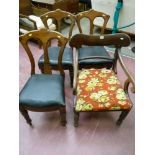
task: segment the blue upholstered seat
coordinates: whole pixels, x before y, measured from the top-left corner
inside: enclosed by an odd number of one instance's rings
[[[56,106],[65,106],[64,87],[63,77],[61,75],[39,74],[33,74],[29,79],[22,90],[21,90],[19,98],[19,103],[26,106],[36,107],[41,108],[41,107]]]
[[[78,55],[79,53],[79,59],[83,58],[83,57],[98,56],[102,56],[107,58],[111,58],[110,56],[104,47],[96,46],[84,46],[86,47],[79,48]],[[92,66],[93,64],[95,65],[99,65],[99,64],[101,65],[108,64],[112,66],[113,62],[112,58],[111,60],[101,59],[86,59],[88,60],[83,60],[78,63],[81,65],[85,65],[90,66],[88,65]]]
[[[58,48],[60,47],[49,47],[48,50],[50,65],[53,66],[58,66],[58,53],[59,49]],[[68,65],[72,66],[73,62],[73,56],[71,48],[67,47],[64,49],[64,51],[62,60],[62,64],[64,65]],[[44,59],[43,54],[39,59],[38,64],[40,68],[41,64],[42,66],[44,62]]]

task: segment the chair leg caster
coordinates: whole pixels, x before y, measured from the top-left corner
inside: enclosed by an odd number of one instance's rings
[[[75,112],[74,113],[74,127],[78,127],[79,123],[79,113]]]

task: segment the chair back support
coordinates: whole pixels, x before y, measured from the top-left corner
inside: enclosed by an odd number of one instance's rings
[[[56,30],[59,32],[61,32],[61,24],[63,19],[65,18],[69,18],[71,22],[70,25],[69,33],[68,38],[69,40],[72,35],[72,31],[75,24],[75,19],[74,15],[68,12],[60,10],[61,9],[57,9],[53,11],[51,11],[46,13],[41,16],[40,17],[46,28],[49,29],[48,25],[47,23],[48,19],[52,18],[56,20],[56,24],[57,26]]]
[[[80,48],[81,48],[82,45],[93,46],[106,46],[113,45],[117,47],[125,47],[130,45],[130,39],[128,35],[122,33],[118,33],[116,34],[100,35],[94,35],[78,34],[74,35],[71,39],[69,44],[70,44],[71,47]]]
[[[110,16],[104,13],[97,11],[96,11],[92,9],[90,9],[90,10],[82,12],[76,15],[76,19],[77,25],[79,29],[79,32],[82,33],[83,33],[82,28],[80,23],[81,19],[85,17],[89,19],[90,23],[90,34],[93,34],[94,26],[94,19],[97,17],[102,17],[104,19],[103,26],[101,28],[101,34],[104,34],[104,31],[106,27],[108,21],[110,17]]]
[[[49,43],[52,39],[56,39],[58,40],[58,44],[60,47],[58,53],[59,51],[58,62],[58,67],[61,75],[64,76],[64,70],[63,70],[61,62],[62,62],[62,57],[64,49],[66,45],[66,39],[63,35],[59,33],[54,31],[50,32],[49,30],[45,29],[39,29],[41,30],[37,30],[31,31],[28,33],[20,36],[20,41],[26,52],[29,58],[31,65],[31,75],[34,74],[35,74],[35,63],[33,55],[28,45],[28,42],[33,39],[37,40],[42,43],[44,55],[44,73],[47,74],[51,74],[51,67],[49,63],[49,59],[48,52]]]
[[[127,79],[125,82],[124,89],[127,93],[129,85],[131,82],[132,84],[132,92],[134,92],[135,84],[133,77],[130,74],[126,66],[124,65],[123,60],[121,56],[121,47],[125,47],[129,46],[131,41],[129,36],[126,34],[120,33],[116,33],[118,34],[99,35],[93,35],[77,34],[72,37],[69,43],[72,48],[76,48],[76,49],[80,48],[82,45],[93,46],[104,46],[113,45],[116,47],[115,54],[116,55],[117,55],[119,61],[121,65],[121,66],[125,73],[128,78]],[[76,84],[78,73],[78,62],[82,60],[89,59],[109,59],[101,56],[87,57],[86,57],[79,59],[78,58],[78,50],[76,50],[76,52],[73,51],[74,69],[74,76],[73,91],[76,91]]]

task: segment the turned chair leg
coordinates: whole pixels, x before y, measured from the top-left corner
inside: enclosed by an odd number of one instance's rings
[[[60,111],[60,117],[61,125],[64,126],[65,126],[67,122],[66,119],[66,109],[65,108],[61,108]]]
[[[123,121],[128,114],[130,110],[126,110],[122,111],[116,123],[117,125],[121,125]]]
[[[72,88],[73,86],[73,68],[70,68],[69,70],[70,80],[70,84]]]
[[[78,127],[79,123],[79,112],[75,112],[74,110],[74,127]]]
[[[29,125],[32,126],[32,122],[28,114],[27,110],[26,110],[21,106],[19,106],[19,109],[21,113],[26,120]]]

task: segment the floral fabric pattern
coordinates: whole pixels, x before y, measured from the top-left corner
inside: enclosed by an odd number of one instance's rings
[[[97,111],[110,110],[114,110],[131,109],[132,105],[126,96],[126,95],[120,84],[120,83],[114,72],[111,70],[103,68],[104,69],[84,69],[81,71],[79,71],[78,81],[77,86],[77,97],[75,110],[78,111]]]

